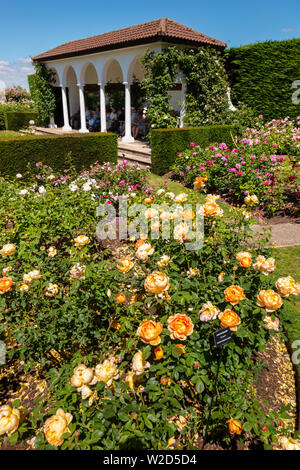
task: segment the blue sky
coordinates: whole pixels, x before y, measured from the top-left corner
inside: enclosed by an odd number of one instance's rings
[[[31,72],[30,57],[68,41],[94,35],[163,17],[168,17],[225,42],[231,47],[267,40],[281,40],[300,37],[300,0],[253,0],[249,2],[244,0],[204,0],[153,0],[145,2],[141,0],[82,1],[72,0],[63,0],[59,2],[51,2],[14,0],[13,4],[7,1],[0,6],[0,85],[11,86],[20,84],[27,87],[27,74]]]

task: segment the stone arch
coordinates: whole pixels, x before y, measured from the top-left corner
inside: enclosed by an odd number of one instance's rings
[[[135,77],[139,82],[144,78],[145,74],[145,69],[142,63],[141,64],[141,59],[143,56],[143,54],[139,54],[133,58],[128,68],[127,77],[127,82],[132,83]]]
[[[122,83],[124,80],[124,76],[122,68],[120,63],[117,59],[113,58],[110,58],[105,64],[102,71],[101,82],[105,84],[109,82],[114,83]]]
[[[75,70],[72,66],[72,65],[69,64],[65,66],[62,73],[62,85],[67,87],[74,84],[77,84],[78,80],[77,79],[77,75]]]
[[[95,66],[92,62],[88,61],[89,62],[84,63],[81,69],[80,76],[80,83],[81,85],[92,84],[98,84],[99,80],[97,70]]]
[[[58,87],[60,86],[60,82],[61,82],[59,74],[59,71],[52,65],[48,67],[49,70],[55,74],[54,79],[53,86]]]

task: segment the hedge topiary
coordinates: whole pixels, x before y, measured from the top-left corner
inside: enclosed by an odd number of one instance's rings
[[[71,161],[76,169],[80,170],[97,161],[101,163],[106,161],[117,162],[117,138],[116,134],[110,133],[92,133],[94,134],[59,136],[42,136],[8,137],[0,140],[0,174],[5,175],[14,176],[18,173],[24,173],[28,168],[28,164],[42,162],[50,166],[54,169],[65,169]]]
[[[217,142],[226,142],[229,146],[237,132],[235,126],[227,125],[217,125],[213,126],[193,127],[184,128],[166,129],[152,129],[150,138],[151,144],[152,172],[161,175],[169,171],[174,163],[178,152],[180,152],[189,148],[191,142],[195,142],[196,145],[205,146]]]
[[[20,129],[27,128],[29,124],[30,120],[36,121],[34,122],[37,123],[38,115],[36,112],[30,111],[10,111],[4,113],[5,126],[6,130],[10,130],[19,131]]]
[[[226,52],[227,58],[227,67],[231,80],[231,97],[234,104],[238,101],[244,102],[249,106],[258,114],[263,114],[264,118],[268,120],[275,119],[281,119],[287,117],[296,118],[300,113],[300,103],[296,104],[292,103],[292,96],[296,89],[291,87],[294,81],[299,80],[300,60],[300,39],[293,39],[284,41],[271,41],[243,46],[238,48],[232,48]]]
[[[5,104],[0,104],[0,130],[4,130],[5,128],[5,114],[8,112],[21,112],[25,111],[26,112],[30,111],[31,112],[36,112],[33,108],[33,106],[21,104],[19,103],[7,103]]]

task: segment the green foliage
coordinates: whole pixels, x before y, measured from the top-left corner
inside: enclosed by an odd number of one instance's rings
[[[204,147],[215,142],[232,142],[236,132],[235,126],[225,125],[214,126],[193,127],[176,129],[153,129],[150,136],[151,146],[152,172],[160,175],[168,172],[174,163],[178,152],[180,152],[189,148],[191,142],[196,142],[196,144]]]
[[[24,111],[20,112],[20,111],[16,112],[10,111],[11,112],[6,112],[4,113],[5,121],[5,126],[6,130],[13,130],[18,131],[21,129],[27,128],[29,124],[29,121],[32,120],[36,123],[38,114],[36,112],[30,111]]]
[[[153,128],[168,128],[178,126],[178,119],[172,115],[172,108],[169,103],[168,91],[173,88],[178,72],[183,73],[185,78],[187,87],[185,101],[185,125],[193,126],[223,123],[228,110],[227,88],[228,84],[222,56],[220,52],[212,48],[197,48],[181,50],[174,47],[169,47],[158,53],[148,51],[143,58],[142,61],[146,69],[146,77],[142,83],[149,105],[147,116],[151,123]]]
[[[296,160],[299,155],[300,128],[295,121],[286,119],[281,121],[272,121],[262,126],[262,119],[257,119],[255,127],[246,130],[244,134],[229,145],[226,140],[213,145],[206,148],[195,144],[190,148],[178,153],[172,169],[179,180],[183,180],[188,186],[193,187],[195,178],[201,176],[206,178],[205,189],[209,192],[215,192],[229,198],[230,202],[237,204],[243,204],[246,196],[256,195],[258,207],[265,215],[271,216],[280,211],[284,214],[289,214],[297,217],[299,213],[300,183],[300,170]],[[292,157],[283,158],[282,154],[288,154]]]
[[[153,127],[165,128],[170,127],[175,127],[177,123],[177,119],[171,115],[172,109],[169,103],[169,99],[168,90],[172,89],[176,76],[176,65],[178,61],[178,55],[179,51],[174,47],[168,47],[161,53],[147,51],[142,60],[142,62],[146,70],[145,78],[141,85],[145,91],[147,100],[149,104],[147,112],[147,117]]]
[[[7,103],[5,104],[0,104],[0,130],[6,129],[5,128],[5,113],[10,112],[35,112],[35,110],[32,104],[32,103],[21,104],[19,103]]]
[[[152,253],[141,262],[133,241],[120,244],[114,240],[107,250],[95,237],[97,202],[85,185],[90,184],[99,189],[99,202],[107,201],[106,195],[126,194],[128,205],[143,202],[148,190],[142,187],[146,174],[123,164],[95,166],[80,176],[73,172],[54,173],[42,164],[37,167],[40,173],[27,182],[20,178],[10,181],[1,180],[0,205],[0,247],[10,242],[16,248],[9,253],[1,249],[0,270],[14,283],[4,292],[5,282],[2,278],[0,302],[0,339],[6,341],[8,357],[22,358],[28,371],[39,361],[47,380],[47,392],[11,438],[13,443],[36,436],[33,448],[54,450],[43,432],[46,419],[54,415],[58,408],[72,415],[72,421],[67,423],[62,419],[56,427],[60,449],[94,450],[127,449],[168,449],[170,438],[175,438],[177,449],[194,449],[196,436],[202,434],[212,396],[216,396],[208,438],[230,448],[231,439],[226,422],[229,418],[239,419],[244,430],[239,439],[243,442],[251,435],[270,445],[279,431],[278,422],[284,414],[273,412],[266,415],[257,402],[253,385],[260,365],[254,358],[274,333],[265,328],[266,309],[257,306],[257,293],[271,287],[269,278],[252,267],[244,268],[237,261],[236,254],[249,248],[254,260],[257,255],[269,256],[271,251],[265,247],[267,239],[258,240],[241,211],[233,210],[229,230],[227,221],[220,210],[217,216],[204,216],[205,240],[201,249],[191,250],[171,236],[167,243],[160,238],[151,238]],[[232,342],[225,347],[217,390],[213,383],[218,362],[218,352],[214,346],[212,335],[221,325],[218,313],[231,309],[238,315]],[[166,291],[153,294],[146,289],[145,278],[158,269],[162,256],[169,257],[160,269],[168,282]],[[83,398],[82,381],[69,383],[75,369],[80,363],[94,369],[86,381],[91,397]],[[136,334],[143,320],[161,322],[160,337]],[[237,301],[224,297],[224,290],[231,286],[241,286],[245,295]],[[125,254],[132,260],[131,270],[120,273],[118,259]],[[168,196],[163,190],[154,196],[152,207],[166,205]],[[187,208],[174,200],[169,208],[178,224],[180,210]],[[206,311],[208,318],[201,318],[203,303],[211,302],[217,309]],[[72,275],[71,270],[77,263],[84,266],[84,276]],[[184,319],[171,328],[172,317],[180,312]],[[55,295],[47,296],[49,283],[57,284]],[[125,303],[116,303],[116,296],[121,292],[127,298]],[[164,353],[160,359],[154,356],[158,344]],[[83,235],[89,239],[78,246],[77,235]],[[39,270],[39,276],[28,278],[28,273],[34,269]],[[283,434],[288,428],[284,425],[279,429]],[[262,426],[268,426],[268,432],[262,432]],[[282,316],[283,306],[275,315]],[[132,184],[137,191],[132,196]]]
[[[232,85],[232,97],[233,101],[241,101],[251,107],[257,115],[262,113],[266,120],[284,118],[288,116],[295,118],[300,114],[300,104],[297,105],[292,103],[292,95],[296,90],[292,88],[293,82],[299,79],[300,39],[294,39],[283,41],[270,41],[248,45],[237,48],[230,49],[226,52],[227,56],[227,67],[230,77]]]
[[[51,114],[53,114],[55,110],[56,104],[56,100],[55,95],[53,89],[54,77],[54,73],[50,70],[49,70],[45,64],[40,64],[36,63],[34,65],[36,73],[30,76],[29,82],[31,95],[36,107],[38,114],[40,124],[46,126],[49,122]]]
[[[32,136],[3,138],[0,142],[0,173],[4,175],[16,175],[16,173],[22,173],[27,170],[28,164],[36,163],[42,161],[56,169],[60,169],[65,168],[69,159],[69,153],[74,166],[78,169],[85,168],[90,164],[98,160],[99,162],[110,161],[115,162],[117,159],[117,135],[110,133],[94,133],[91,135],[82,135],[78,134],[74,135],[54,137],[50,136]]]

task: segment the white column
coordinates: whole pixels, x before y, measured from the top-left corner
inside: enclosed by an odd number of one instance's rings
[[[69,122],[68,107],[67,100],[66,87],[62,85],[61,87],[62,93],[62,98],[63,112],[64,122],[63,131],[68,131],[72,130],[72,129]]]
[[[186,107],[185,106],[186,85],[186,82],[183,78],[182,82],[181,99],[180,118],[180,123],[179,127],[182,128],[184,127],[184,120]]]
[[[84,91],[84,86],[80,84],[76,84],[79,88],[79,95],[80,111],[81,127],[79,131],[79,132],[84,133],[85,133],[89,132],[86,126],[85,106]]]
[[[97,84],[100,86],[100,118],[101,128],[101,132],[107,132],[106,121],[106,113],[105,94],[105,84],[101,83]]]
[[[123,142],[134,142],[134,138],[132,137],[131,126],[131,100],[130,87],[130,83],[126,82],[122,82],[125,86],[125,134],[123,138],[122,139]]]

